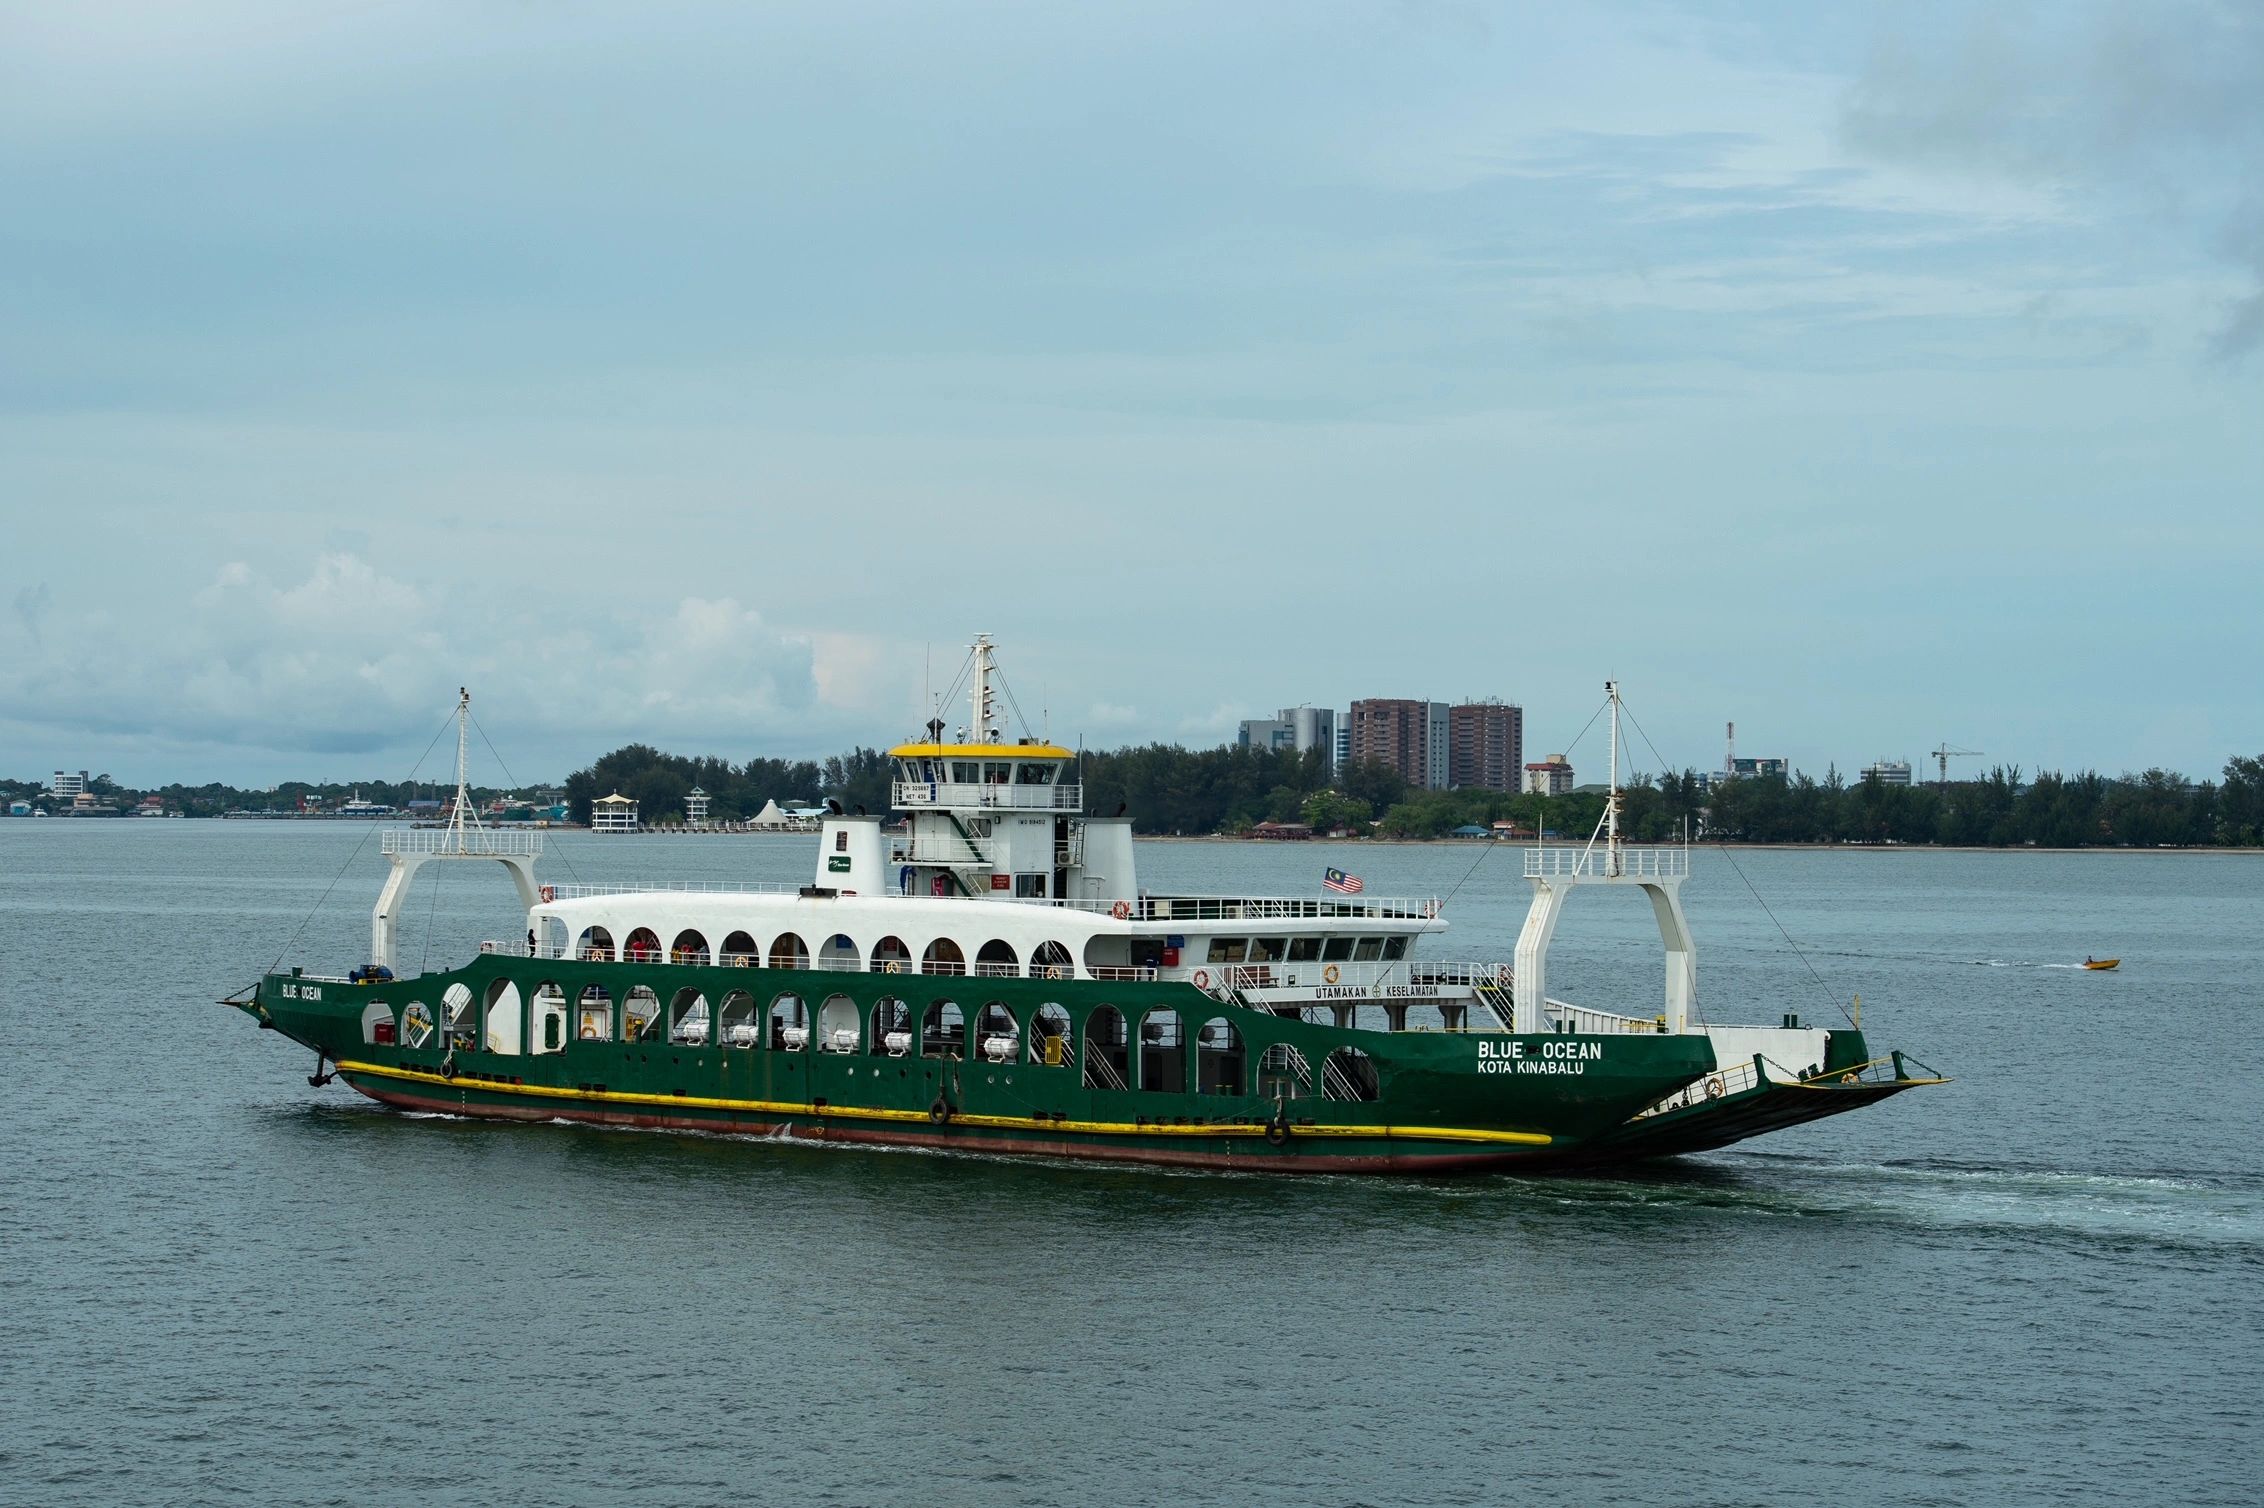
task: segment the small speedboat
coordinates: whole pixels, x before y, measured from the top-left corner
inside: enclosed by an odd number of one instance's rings
[[[2104,960],[2087,957],[2083,965],[2085,969],[2095,971],[2106,971],[2116,969],[2119,965],[2119,958],[2104,959]]]

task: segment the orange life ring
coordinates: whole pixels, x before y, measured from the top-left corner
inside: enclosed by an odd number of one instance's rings
[[[1718,1075],[1709,1077],[1706,1088],[1706,1096],[1709,1100],[1722,1098],[1726,1091],[1726,1087],[1722,1079]]]
[[[1192,975],[1192,982],[1198,989],[1207,989],[1211,982],[1210,974],[1207,969],[1197,968]]]
[[[539,893],[541,902],[548,903],[555,901],[556,897],[556,886],[547,884],[540,887]]]
[[[1341,976],[1338,966],[1332,963],[1324,967],[1324,981],[1329,984],[1336,984]]]
[[[1131,914],[1131,908],[1129,902],[1122,900],[1118,900],[1111,906],[1111,914],[1115,919],[1122,920],[1128,919]]]

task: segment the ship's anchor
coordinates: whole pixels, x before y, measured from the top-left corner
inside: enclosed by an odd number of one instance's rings
[[[308,1077],[307,1081],[311,1087],[320,1088],[325,1086],[334,1080],[337,1075],[323,1071],[324,1054],[318,1052],[316,1072]]]

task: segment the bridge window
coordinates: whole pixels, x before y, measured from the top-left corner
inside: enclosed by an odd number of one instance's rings
[[[660,1004],[654,991],[647,986],[637,985],[629,991],[624,1004],[623,1041],[652,1040],[659,1035]]]
[[[1308,1097],[1312,1094],[1312,1079],[1309,1063],[1299,1049],[1290,1045],[1277,1043],[1267,1047],[1261,1054],[1258,1071],[1258,1095],[1269,1100],[1291,1100]]]
[[[1246,958],[1247,944],[1245,939],[1238,938],[1213,938],[1209,944],[1207,963],[1241,963]]]
[[[974,972],[979,976],[1016,978],[1019,972],[1019,959],[1014,949],[1003,940],[993,939],[983,944],[979,950]]]
[[[1181,1019],[1175,1010],[1166,1007],[1149,1010],[1141,1021],[1139,1064],[1139,1086],[1143,1091],[1181,1093],[1186,1091],[1186,1062],[1185,1041]]]
[[[862,958],[858,945],[847,934],[837,934],[831,936],[820,949],[818,967],[827,970],[856,971],[861,968]]]
[[[1354,961],[1377,961],[1382,955],[1383,939],[1374,937],[1363,937],[1358,940],[1354,954]]]
[[[1322,939],[1316,936],[1290,938],[1288,945],[1288,962],[1310,962],[1319,961],[1321,957]]]
[[[1387,961],[1396,961],[1405,957],[1409,939],[1403,935],[1395,935],[1383,939],[1383,958]]]
[[[614,961],[614,943],[610,932],[602,926],[592,926],[581,933],[575,948],[576,954],[585,961],[597,962]]]
[[[796,933],[786,932],[774,939],[769,950],[769,966],[774,969],[806,969],[809,965],[809,953],[802,939]]]
[[[761,954],[760,946],[750,934],[744,931],[734,931],[728,935],[722,944],[719,961],[728,966],[752,966],[760,960]]]
[[[709,962],[707,941],[702,933],[694,929],[686,929],[678,933],[670,948],[670,961],[677,964],[704,965]]]
[[[591,985],[583,989],[578,1003],[575,1034],[578,1041],[610,1041],[613,1035],[613,1002],[610,994],[603,986]]]
[[[821,1005],[818,1016],[818,1041],[822,1051],[840,1054],[855,1054],[861,1045],[860,1012],[855,1000],[844,994],[835,994],[827,998]]]
[[[430,1008],[420,1002],[411,1002],[403,1011],[401,1030],[403,1045],[412,1048],[423,1048],[434,1036],[434,1024]]]
[[[1323,960],[1334,962],[1350,961],[1355,940],[1345,936],[1330,936],[1324,939]]]
[[[1323,1092],[1326,1099],[1347,1101],[1374,1101],[1379,1097],[1380,1083],[1373,1059],[1359,1049],[1346,1047],[1332,1052],[1323,1064]]]
[[[967,973],[963,953],[955,941],[945,938],[932,941],[923,955],[921,973],[928,975],[958,976]]]
[[[1028,1046],[1028,1060],[1032,1063],[1052,1067],[1066,1066],[1073,1058],[1072,1022],[1067,1009],[1056,1003],[1048,1002],[1040,1006],[1032,1018]]]
[[[671,1002],[669,1010],[668,1039],[672,1044],[697,1047],[707,1045],[710,1038],[711,1024],[709,1003],[704,995],[695,989],[687,988],[677,991]]]
[[[443,994],[442,1002],[447,1042],[454,1050],[469,1051],[478,1048],[480,1040],[478,1015],[471,990],[460,981],[447,986]]]
[[[978,1013],[976,1038],[983,1060],[995,1063],[1011,1063],[1016,1059],[1020,1045],[1018,1024],[1013,1014],[1003,1003],[994,1001],[985,1004]]]
[[[1029,970],[1030,977],[1059,980],[1071,977],[1073,970],[1073,959],[1068,949],[1057,941],[1045,941],[1032,954]]]
[[[807,1047],[809,1037],[808,1020],[804,1003],[798,995],[788,993],[778,996],[769,1011],[769,1045],[773,1050],[800,1051]]]
[[[876,1055],[903,1057],[910,1052],[913,1043],[911,1009],[901,998],[883,997],[875,1003],[869,1050]]]
[[[1129,1047],[1126,1018],[1113,1006],[1101,1005],[1088,1016],[1083,1062],[1083,1083],[1086,1088],[1124,1090],[1129,1080]]]
[[[1234,1025],[1224,1017],[1215,1017],[1203,1026],[1197,1038],[1197,1093],[1238,1096],[1246,1092],[1243,1080],[1245,1057],[1241,1035]]]
[[[391,1007],[383,1002],[373,1002],[365,1007],[361,1017],[363,1042],[372,1045],[395,1045],[397,1041],[397,1022]]]
[[[1282,961],[1286,956],[1287,939],[1277,938],[1256,938],[1251,940],[1249,956],[1249,961],[1256,963],[1266,963]]]
[[[959,1058],[965,1055],[965,1030],[963,1014],[955,1002],[944,1000],[930,1004],[923,1018],[921,1049],[922,1056],[933,1058]]]
[[[626,961],[641,962],[657,961],[661,956],[660,944],[656,933],[648,927],[638,927],[629,934],[623,945],[623,955]]]
[[[1016,769],[1016,783],[1023,785],[1047,785],[1053,783],[1057,766],[1051,761],[1018,761]]]
[[[535,1024],[534,1030],[535,1050],[540,1053],[555,1053],[564,1049],[566,1035],[567,1005],[563,991],[557,983],[545,980],[536,986],[532,999],[532,1018]]]
[[[522,998],[514,982],[498,978],[487,990],[484,1039],[487,1052],[502,1055],[517,1055],[522,1051],[524,1010]]]
[[[722,1047],[737,1049],[751,1049],[757,1045],[759,1035],[754,1022],[754,1000],[747,991],[733,991],[724,996],[717,1018],[717,1040]]]
[[[912,956],[908,948],[900,938],[891,935],[883,938],[876,944],[871,957],[872,972],[887,973],[905,973],[911,971]]]

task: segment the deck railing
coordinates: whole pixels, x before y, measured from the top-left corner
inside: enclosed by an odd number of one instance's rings
[[[388,829],[381,836],[381,855],[459,855],[479,857],[540,857],[544,847],[541,833],[519,829],[470,828],[460,832],[448,828],[432,829]]]
[[[1525,878],[1606,878],[1616,876],[1636,878],[1682,878],[1689,874],[1689,851],[1679,847],[1620,848],[1617,867],[1613,868],[1611,851],[1602,845],[1583,848],[1560,847],[1536,847],[1525,850]]]
[[[1113,917],[1143,925],[1162,926],[1175,923],[1229,921],[1257,923],[1311,920],[1431,920],[1439,914],[1442,904],[1438,898],[1384,898],[1373,900],[1265,896],[1231,897],[1146,895],[1131,897],[1010,898],[1000,894],[993,903],[1046,906]],[[770,896],[797,896],[808,886],[780,883],[696,881],[657,881],[634,884],[561,884],[548,887],[554,900],[571,900],[643,894],[686,894]],[[968,900],[960,895],[933,896],[925,892],[901,894],[891,891],[879,897],[897,901]]]

